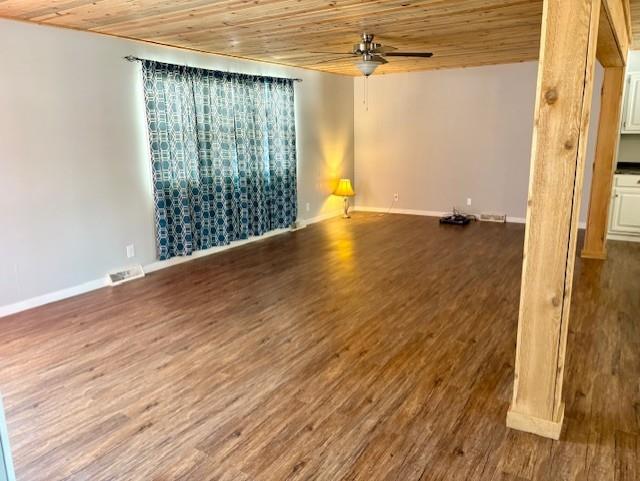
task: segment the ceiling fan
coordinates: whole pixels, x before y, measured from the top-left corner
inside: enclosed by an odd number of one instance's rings
[[[348,53],[328,52],[311,52],[314,53],[328,53],[351,56],[362,57],[356,64],[356,67],[367,77],[374,73],[378,66],[388,63],[385,57],[409,57],[430,58],[434,54],[430,52],[399,52],[395,47],[387,46],[374,42],[374,34],[363,33],[360,42],[354,45],[352,51]],[[320,63],[324,63],[338,60],[334,58]]]

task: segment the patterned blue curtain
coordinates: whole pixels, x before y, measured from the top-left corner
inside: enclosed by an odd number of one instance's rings
[[[290,227],[297,215],[295,122],[293,80],[255,76],[193,68],[143,60],[144,89],[153,173],[157,246],[160,259],[188,255],[197,250],[228,244],[233,241],[261,235],[270,230]]]

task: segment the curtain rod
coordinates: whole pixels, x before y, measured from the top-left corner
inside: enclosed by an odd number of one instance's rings
[[[129,55],[122,58],[130,62],[141,61],[148,60],[131,55]],[[278,79],[291,80],[295,82],[301,82],[304,80],[300,78],[292,78],[280,77],[266,76],[269,77]],[[252,74],[241,74],[244,75],[254,75]],[[191,67],[187,65],[183,65],[186,67]],[[255,75],[258,76],[262,76],[260,75]]]

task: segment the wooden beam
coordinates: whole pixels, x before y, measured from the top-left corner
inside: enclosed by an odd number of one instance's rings
[[[612,61],[613,57],[602,58],[599,54],[598,57],[604,67],[613,66],[622,66],[626,65],[627,56],[632,36],[630,20],[630,8],[628,0],[602,0],[602,18],[607,20],[607,24],[601,24],[600,38],[598,42],[599,46],[598,53],[600,54],[600,44],[605,40],[602,36],[605,32],[610,31],[612,35],[606,41],[616,47],[620,61]]]
[[[600,23],[598,35],[598,40],[596,56],[603,67],[623,67],[625,64],[625,60],[620,49],[614,32],[606,12],[604,8],[601,8],[600,19]]]
[[[603,67],[621,67],[625,66],[630,43],[632,36],[630,22],[630,13],[628,0],[602,0],[602,6],[600,14],[600,20],[598,36],[597,57]]]
[[[611,197],[613,177],[620,134],[620,120],[625,73],[624,68],[620,67],[610,67],[605,69],[602,93],[601,107],[591,189],[585,241],[581,255],[585,258],[606,259],[606,238],[608,227],[609,209]]]
[[[602,6],[610,20],[612,26],[621,47],[624,47],[628,49],[630,39],[632,35],[630,15],[630,5],[628,0],[602,0]]]
[[[555,439],[559,438],[564,414],[564,406],[561,396],[581,193],[591,105],[601,0],[544,0],[534,126],[518,330],[513,401],[507,417],[507,426]]]

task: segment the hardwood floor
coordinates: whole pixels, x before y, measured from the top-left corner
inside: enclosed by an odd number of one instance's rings
[[[337,219],[157,272],[140,281],[98,291],[0,320],[0,390],[4,395],[17,475],[20,481],[185,480],[201,481],[368,480],[504,480],[640,480],[640,244],[609,243],[609,261],[577,261],[565,380],[566,422],[560,442],[506,429],[505,418],[511,396],[523,236],[523,225],[476,224],[464,229],[441,226],[432,218],[356,214],[350,222]]]

